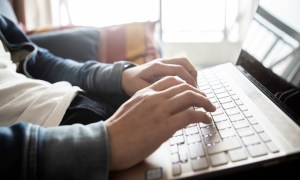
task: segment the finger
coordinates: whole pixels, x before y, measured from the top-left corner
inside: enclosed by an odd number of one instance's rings
[[[178,84],[168,88],[169,89],[165,89],[162,93],[165,94],[165,97],[170,98],[185,91],[186,91],[190,90],[196,93],[198,93],[202,95],[202,96],[206,96],[205,93],[202,92],[198,89],[186,83],[180,83],[182,84]]]
[[[170,114],[174,114],[185,110],[191,107],[201,107],[205,109],[207,111],[211,112],[215,111],[216,108],[215,107],[209,100],[209,99],[202,95],[198,93],[196,93],[190,90],[188,90],[176,95],[171,98],[170,98],[164,103],[165,107],[168,107],[165,109],[168,109]]]
[[[175,58],[171,59],[162,59],[161,62],[163,62],[167,64],[177,64],[183,66],[191,75],[195,80],[196,82],[197,76],[197,71],[194,67],[190,62],[190,61],[185,58]]]
[[[169,76],[165,77],[159,80],[151,85],[150,88],[156,91],[162,91],[169,88],[180,84],[184,84],[185,83],[186,85],[186,82],[177,76]]]
[[[176,114],[169,118],[167,123],[172,129],[176,130],[181,129],[185,127],[190,124],[195,123],[200,123],[210,124],[212,121],[211,117],[206,113],[205,112],[195,111],[192,109],[190,108],[186,110]]]
[[[148,70],[152,72],[156,72],[155,75],[157,79],[160,79],[161,77],[168,76],[178,76],[184,80],[191,85],[196,87],[196,83],[195,79],[183,66],[175,64],[168,64],[160,62],[154,62]]]

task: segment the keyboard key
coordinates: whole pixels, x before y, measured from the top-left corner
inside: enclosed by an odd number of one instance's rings
[[[188,149],[189,153],[191,159],[193,159],[204,156],[205,154],[202,143],[196,143],[188,145]]]
[[[212,104],[217,108],[220,108],[220,104],[216,102]]]
[[[237,95],[233,95],[231,96],[233,100],[239,100],[239,97]]]
[[[171,154],[178,153],[178,147],[175,143],[175,145],[170,146],[170,152]]]
[[[217,131],[215,127],[210,127],[206,128],[201,128],[202,135],[205,136],[213,134],[215,134]]]
[[[223,82],[223,86],[227,89],[225,90],[232,90],[229,86],[228,82]]]
[[[239,99],[240,100],[235,100],[235,102],[238,106],[243,105],[242,101]]]
[[[248,122],[245,120],[240,120],[238,121],[233,121],[232,123],[235,129],[237,129],[247,127],[249,126]]]
[[[217,103],[218,102],[216,98],[210,98],[209,100],[213,103]]]
[[[216,154],[210,156],[210,159],[212,166],[218,166],[223,165],[228,163],[228,161],[224,152]]]
[[[179,156],[176,152],[176,154],[172,154],[171,157],[171,162],[174,164],[179,162]]]
[[[245,118],[239,113],[240,114],[236,114],[228,116],[231,121],[235,121],[242,120]]]
[[[236,103],[230,102],[226,103],[223,103],[222,106],[224,109],[228,109],[236,107],[235,104]]]
[[[200,134],[192,134],[194,135],[186,136],[187,143],[189,144],[197,142],[200,142],[201,140]]]
[[[227,83],[227,81],[225,79],[224,80],[222,76],[218,75],[217,76],[217,77],[222,84]]]
[[[223,114],[223,112],[222,108],[217,108],[216,111],[212,112],[211,111],[211,115],[215,116],[216,115]]]
[[[245,145],[252,145],[260,143],[260,142],[259,138],[255,135],[250,135],[252,136],[248,136],[242,137],[242,140]]]
[[[176,133],[172,135],[174,136],[178,136],[183,134],[183,130],[182,129],[177,131],[176,132]]]
[[[275,144],[276,143],[271,142],[267,142],[265,143],[270,152],[274,153],[278,153],[279,151],[279,150]]]
[[[227,120],[227,116],[224,114],[219,114],[217,115],[213,115],[212,117],[214,121],[214,122],[218,122]]]
[[[199,123],[200,128],[206,128],[210,126],[214,126],[213,125],[212,123],[209,124]]]
[[[228,153],[230,160],[234,162],[239,161],[245,160],[247,159],[247,155],[246,154],[242,148],[238,148],[240,149],[236,149],[228,151]]]
[[[206,159],[204,156],[203,158],[199,158],[191,160],[192,169],[195,171],[196,171],[208,168],[208,164]]]
[[[226,128],[228,129],[219,130],[219,131],[221,138],[224,138],[222,139],[230,137],[237,135],[236,134],[233,128]]]
[[[220,84],[215,84],[217,85],[213,85],[210,87],[214,90],[219,89],[224,87]]]
[[[210,87],[207,83],[207,85],[199,86],[200,90],[203,90],[201,91],[205,90],[210,89]]]
[[[214,146],[207,147],[207,150],[209,154],[213,154],[221,152],[223,152],[234,149],[242,147],[241,146],[241,144],[237,138],[233,137],[231,138],[229,138],[223,141],[222,141]]]
[[[237,129],[237,131],[240,137],[249,136],[254,134],[254,132],[251,128],[247,127],[243,128]]]
[[[206,97],[210,99],[210,98],[214,98],[215,97],[214,93],[210,92],[212,93],[206,93]]]
[[[193,127],[189,127],[185,128],[185,131],[186,135],[196,134],[199,133],[198,127],[196,126],[191,126]]]
[[[239,105],[240,110],[243,111],[247,111],[249,109],[244,105]]]
[[[265,142],[271,141],[271,138],[264,132],[260,133],[259,134],[260,138]]]
[[[224,98],[220,98],[219,100],[221,104],[231,102],[232,101],[230,97],[226,97]]]
[[[246,115],[244,116],[248,118],[254,116],[248,111],[243,111],[243,114]]]
[[[223,92],[223,93],[216,94],[216,95],[218,99],[222,98],[229,97],[229,94],[227,92]]]
[[[198,79],[197,82],[199,88],[201,88],[203,86],[209,85],[207,81],[204,79],[200,79],[202,80]]]
[[[258,124],[257,120],[253,117],[248,117],[250,118],[247,118],[250,123],[250,124],[255,125],[253,124]]]
[[[203,138],[205,144],[208,145],[212,145],[220,142],[221,140],[220,136],[217,134],[213,134],[215,135],[208,136]]]
[[[228,90],[228,93],[231,95],[235,95],[236,94],[235,91],[231,90]]]
[[[219,94],[227,91],[223,88],[218,89],[214,90],[215,95],[216,94]]]
[[[203,92],[206,94],[212,93],[214,92],[210,89],[207,89],[202,91]]]
[[[181,134],[180,136],[177,136],[170,138],[170,145],[179,144],[183,144],[184,142],[184,138]]]
[[[250,145],[252,146],[247,146],[247,149],[249,153],[252,157],[256,157],[260,156],[267,155],[267,151],[263,144],[259,143],[261,144]]]
[[[225,109],[226,114],[229,116],[233,115],[241,113],[239,112],[241,111],[237,108],[232,108],[230,109]]]
[[[231,127],[231,125],[227,119],[226,121],[216,122],[216,126],[219,130],[229,128]]]
[[[221,84],[219,80],[218,79],[214,79],[216,80],[209,81],[209,84],[212,86]]]
[[[178,149],[178,153],[186,153],[187,151],[187,149],[185,145],[183,144],[179,144],[181,145],[177,145]]]
[[[185,163],[189,160],[188,159],[187,153],[182,153],[179,152],[178,156],[179,154],[179,159],[181,163]]]
[[[259,125],[257,124],[255,125],[253,125],[253,127],[257,133],[259,133],[264,132],[263,128]]]
[[[172,164],[172,170],[173,176],[177,176],[181,174],[181,166],[178,162],[178,164]]]

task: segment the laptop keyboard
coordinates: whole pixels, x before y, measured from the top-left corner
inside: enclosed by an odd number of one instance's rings
[[[209,168],[228,164],[230,162],[238,162],[249,159],[267,155],[269,153],[277,153],[279,150],[248,109],[223,77],[219,75],[211,69],[208,69],[200,72],[198,81],[198,85],[201,91],[203,91],[210,100],[217,108],[216,112],[209,113],[213,120],[211,124],[196,123],[188,125],[186,128],[179,130],[171,137],[169,141],[173,174],[175,176],[180,175],[182,172],[181,168],[183,164],[190,163],[192,171],[198,171]],[[203,111],[203,108],[196,108],[195,111]]]

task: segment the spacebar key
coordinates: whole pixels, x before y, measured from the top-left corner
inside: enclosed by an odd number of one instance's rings
[[[239,148],[241,147],[241,143],[239,141],[236,137],[231,137],[233,138],[229,138],[213,146],[207,148],[208,152],[208,154],[213,154],[226,151],[234,149]]]

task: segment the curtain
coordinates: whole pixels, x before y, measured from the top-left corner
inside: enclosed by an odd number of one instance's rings
[[[52,19],[51,6],[51,1],[49,0],[10,0],[10,2],[14,10],[18,20],[23,27],[27,30],[32,30],[41,27],[47,27],[52,25],[53,23]]]
[[[26,13],[25,15],[26,17],[26,29],[29,30],[30,30],[42,27],[47,27],[52,25],[52,20],[51,5],[51,1],[49,0],[26,0],[24,4],[24,8]],[[15,0],[17,1],[19,0]]]
[[[24,1],[25,0],[10,0],[10,2],[12,6],[18,20],[22,25],[26,26],[25,10]]]

